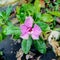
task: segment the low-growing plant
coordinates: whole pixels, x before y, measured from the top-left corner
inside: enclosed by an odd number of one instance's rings
[[[20,28],[12,24],[11,20],[10,19],[10,14],[12,10],[12,6],[7,6],[9,7],[5,10],[7,11],[4,11],[0,12],[0,28],[1,26],[0,31],[0,41],[1,41],[9,35],[12,35],[16,37],[14,38],[18,38],[20,35]],[[16,36],[17,35],[19,36]]]
[[[60,31],[60,28],[57,29],[55,28],[56,24],[56,17],[60,17],[60,14],[57,8],[57,4],[56,7],[56,11],[55,8],[53,8],[52,4],[49,5],[51,6],[47,5],[50,7],[54,9],[55,10],[52,10],[52,11],[47,8],[46,8],[44,13],[41,12],[41,8],[42,8],[40,4],[40,0],[35,0],[34,4],[30,3],[20,5],[22,6],[17,6],[16,9],[16,18],[18,19],[20,26],[17,26],[13,24],[12,23],[10,19],[10,14],[12,10],[12,7],[10,6],[5,10],[7,11],[4,11],[0,12],[0,28],[1,26],[0,33],[0,41],[1,41],[6,37],[9,35],[13,36],[14,39],[19,40],[17,39],[22,38],[21,47],[23,51],[25,54],[29,53],[30,50],[32,45],[34,45],[35,49],[39,51],[40,53],[44,53],[45,55],[46,51],[46,44],[44,40],[45,40],[44,37],[45,36],[46,36],[49,31],[50,33],[50,31],[55,29],[56,30]],[[48,0],[45,0],[45,1],[47,4],[50,3]]]
[[[27,54],[29,51],[31,47],[32,43],[33,43],[35,47],[38,51],[42,53],[46,53],[46,47],[45,43],[41,37],[40,34],[41,36],[42,31],[40,27],[40,25],[38,25],[35,23],[34,22],[33,18],[30,16],[28,16],[25,21],[23,25],[22,23],[20,26],[21,30],[22,33],[20,37],[23,39],[22,44],[22,49],[25,54]]]
[[[22,40],[22,49],[24,53],[27,54],[29,51],[31,47],[32,44],[32,42],[37,50],[41,53],[46,53],[46,45],[43,38],[42,38],[41,34],[43,35],[46,36],[48,32],[50,32],[51,30],[53,30],[56,25],[56,16],[59,16],[59,13],[54,11],[49,11],[49,9],[46,10],[46,12],[42,14],[42,12],[41,12],[41,5],[40,5],[40,0],[35,0],[34,4],[28,3],[26,4],[22,4],[21,7],[19,8],[19,6],[16,8],[16,12],[17,14],[16,15],[20,23],[21,26],[20,26],[20,29],[21,29],[21,36],[20,36],[23,40]],[[38,26],[41,30],[40,31],[42,31],[41,34],[38,32],[37,27]],[[46,0],[46,3],[51,3],[50,2]],[[34,29],[36,23],[37,24],[36,28]],[[32,35],[35,34],[35,31],[36,31],[36,35]],[[53,7],[52,5],[50,6],[51,8]],[[33,22],[33,25],[32,25],[32,22]],[[39,36],[37,34],[40,34]],[[38,39],[35,39],[37,37]],[[32,26],[30,26],[31,24]],[[33,30],[35,30],[33,31]],[[51,7],[52,6],[52,7]],[[56,10],[57,11],[57,10]],[[54,15],[54,16],[53,16]]]

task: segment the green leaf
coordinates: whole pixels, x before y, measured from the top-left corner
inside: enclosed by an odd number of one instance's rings
[[[9,17],[12,10],[12,6],[8,6],[8,8],[6,10],[6,19],[7,21]]]
[[[30,38],[27,40],[23,40],[22,43],[22,49],[25,54],[27,54],[29,51],[31,47],[32,43],[32,39]]]
[[[34,4],[36,12],[39,12],[40,10],[40,0],[35,0]]]
[[[57,3],[60,3],[60,0],[57,0]]]
[[[21,12],[19,16],[18,14],[17,16],[20,21],[20,23],[23,23],[24,22],[27,15],[26,14],[26,13]]]
[[[4,28],[3,32],[5,35],[15,35],[16,36],[16,38],[19,38],[21,33],[20,31],[20,28],[16,26],[11,25]],[[17,36],[16,36],[17,35]]]
[[[3,20],[6,20],[6,12],[4,11],[3,10],[0,14],[0,18]]]
[[[35,22],[40,20],[41,18],[41,13],[35,13],[33,17]]]
[[[53,17],[49,14],[46,13],[42,15],[41,20],[43,20],[43,22],[45,22],[49,23],[53,22]]]
[[[60,31],[60,28],[54,28],[54,30],[59,31]]]
[[[60,17],[60,12],[58,11],[46,11],[52,15],[59,17]]]
[[[2,34],[0,32],[0,41],[2,41]]]
[[[0,55],[3,55],[3,51],[0,51]]]
[[[49,3],[51,1],[49,0],[45,0],[46,3]]]
[[[46,32],[50,31],[50,29],[49,25],[43,22],[39,21],[35,23],[39,26],[40,26],[40,27],[42,30],[42,32]]]
[[[0,17],[2,17],[3,16],[1,11],[0,13]]]
[[[6,10],[6,15],[9,16],[12,10],[12,6],[8,6]]]
[[[24,4],[20,7],[21,8],[17,10],[16,8],[17,15],[16,15],[19,20],[20,23],[23,23],[25,20],[26,16],[28,16],[33,15],[35,11],[34,12],[35,9],[33,5],[28,3],[29,4]],[[17,6],[17,8],[18,8],[18,7]]]
[[[0,16],[0,26],[4,24],[3,20]]]
[[[20,11],[20,7],[18,5],[16,8],[16,12],[18,15]]]
[[[37,50],[41,53],[46,53],[46,46],[42,38],[38,39],[40,40],[34,40],[34,45]]]
[[[0,26],[4,25],[4,24],[7,24],[9,20],[8,19],[9,19],[9,15],[10,15],[11,11],[10,11],[11,9],[8,9],[5,11],[0,12]],[[8,20],[8,21],[7,20]]]

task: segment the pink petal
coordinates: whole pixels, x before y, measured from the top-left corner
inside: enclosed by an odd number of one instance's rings
[[[26,34],[19,36],[24,39],[28,39],[29,38],[29,34],[27,32]]]
[[[33,19],[30,15],[29,17],[27,17],[24,24],[28,27],[32,27],[33,23]]]
[[[20,28],[23,35],[24,34],[28,32],[27,29],[27,28],[23,23],[21,26],[20,24]]]
[[[32,37],[34,41],[35,39],[38,40],[39,39],[39,35],[36,35],[32,34]]]
[[[32,33],[31,34],[33,39],[39,39],[40,33],[41,35],[41,30],[39,26],[35,24],[33,30],[32,28]]]

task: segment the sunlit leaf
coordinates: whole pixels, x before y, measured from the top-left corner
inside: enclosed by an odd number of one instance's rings
[[[44,22],[50,23],[53,22],[53,17],[49,14],[46,13],[42,15],[41,20]]]
[[[46,11],[52,15],[59,17],[60,17],[60,12],[58,11]]]
[[[34,4],[36,12],[39,12],[40,10],[41,5],[40,4],[40,0],[35,0]]]

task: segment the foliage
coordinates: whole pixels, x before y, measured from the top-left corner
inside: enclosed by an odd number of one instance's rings
[[[57,3],[60,3],[60,0],[57,0]]]
[[[60,15],[59,11],[47,11],[48,13],[55,16],[60,17]]]
[[[29,3],[25,4],[21,4],[23,5],[19,8],[18,6],[16,9],[17,15],[16,15],[19,20],[20,23],[23,23],[26,17],[29,16],[34,16],[34,15],[39,13],[40,9],[40,5],[39,0],[35,0],[35,1],[34,5]]]
[[[53,17],[49,14],[46,13],[42,15],[41,20],[47,23],[49,23],[53,22]]]
[[[46,47],[45,43],[41,37],[40,36],[39,40],[35,40],[31,41],[33,40],[30,38],[27,40],[23,40],[22,43],[22,49],[25,54],[27,54],[29,51],[31,47],[32,43],[33,42],[35,47],[40,53],[44,53],[45,55],[46,51]]]
[[[16,15],[20,23],[23,23],[24,22],[26,17],[28,16],[32,16],[34,19],[34,23],[35,23],[41,28],[42,32],[43,34],[44,32],[44,35],[48,32],[52,31],[50,30],[53,29],[56,24],[56,20],[55,22],[56,18],[55,20],[56,17],[55,16],[57,16],[59,17],[59,15],[60,17],[59,12],[55,12],[58,10],[59,5],[58,7],[57,3],[54,4],[56,4],[55,8],[52,4],[53,3],[50,3],[50,1],[49,0],[45,0],[45,1],[48,5],[50,8],[56,10],[56,11],[50,11],[47,9],[46,8],[47,11],[46,12],[42,14],[41,11],[41,9],[40,0],[35,0],[34,4],[29,3],[25,4],[21,4],[23,5],[19,8],[18,6],[16,10],[17,14],[18,15]],[[34,40],[33,42],[35,47],[38,51],[42,53],[46,53],[46,47],[45,43],[41,37],[39,40]],[[28,40],[24,40],[23,38],[22,45],[22,49],[25,54],[27,54],[29,51],[31,47],[33,38],[31,41],[30,38]],[[54,15],[54,18],[53,16],[51,15]],[[49,3],[51,4],[49,4],[47,3]],[[29,42],[30,42],[30,43],[29,44]]]
[[[0,32],[0,41],[2,41],[2,34]]]
[[[49,0],[45,0],[46,3],[49,3],[51,1]]]
[[[6,24],[8,23],[6,22],[10,19],[9,18],[12,8],[10,5],[4,13],[4,11],[0,12],[0,26]]]
[[[37,13],[40,11],[40,6],[41,8],[40,4],[40,0],[35,0],[34,5],[35,9]]]
[[[34,43],[35,48],[40,52],[42,53],[46,53],[46,47],[45,43],[41,37],[40,38],[39,40],[35,40],[33,41]]]
[[[19,9],[18,7],[17,16],[18,20],[19,18],[20,23],[24,22],[25,18],[30,15],[33,15],[34,13],[35,7],[34,9],[33,5],[28,3],[29,4],[23,4]]]
[[[42,31],[42,32],[46,32],[50,31],[50,29],[49,25],[43,22],[39,21],[37,21],[36,24],[41,27]]]
[[[22,4],[21,6],[17,6],[16,9],[16,17],[17,17],[20,24],[23,24],[27,16],[32,16],[34,20],[34,24],[32,25],[36,24],[41,28],[43,35],[42,33],[43,37],[42,39],[42,36],[39,36],[41,37],[37,40],[33,40],[30,36],[29,39],[23,39],[22,42],[21,46],[23,51],[25,54],[29,53],[29,52],[31,48],[32,42],[34,45],[34,46],[36,49],[37,50],[41,53],[44,53],[45,55],[46,51],[46,46],[45,42],[43,38],[44,38],[44,36],[46,33],[52,31],[50,30],[55,30],[60,31],[60,28],[56,29],[58,28],[55,28],[56,22],[56,17],[60,17],[59,6],[59,4],[60,0],[55,1],[57,2],[50,3],[50,0],[46,0],[44,1],[47,5],[48,6],[43,5],[45,6],[44,9],[45,12],[42,11],[41,13],[42,8],[40,4],[40,0],[35,0],[34,4],[31,3],[32,0],[30,0],[30,2],[26,4]],[[10,16],[12,9],[12,7],[10,6],[5,10],[7,11],[4,11],[0,12],[0,28],[1,26],[0,33],[0,40],[1,42],[4,38],[5,40],[5,36],[6,37],[9,35],[13,36],[13,38],[19,40],[17,39],[22,38],[20,36],[21,34],[20,27],[17,26],[12,24],[12,22],[10,20]],[[55,4],[55,6],[52,5]]]
[[[6,9],[6,11],[2,11],[2,12],[0,12],[0,27],[1,27],[1,29],[0,30],[2,31],[0,32],[0,41],[2,41],[5,37],[7,37],[7,35],[15,35],[15,36],[17,35],[17,37],[16,38],[18,38],[20,36],[20,28],[16,26],[13,25],[9,18],[10,18],[10,14],[12,10],[12,7],[11,6],[8,6],[8,8]],[[2,30],[1,29],[2,29]]]
[[[13,36],[16,36],[16,38],[19,38],[21,33],[20,31],[20,28],[16,26],[13,25],[8,25],[8,26],[6,26],[6,28],[4,28],[3,32],[5,35],[13,35]],[[16,36],[17,35],[17,36]]]
[[[32,43],[32,39],[30,38],[27,40],[23,40],[22,43],[22,49],[25,54],[27,54],[29,51],[31,47]]]

